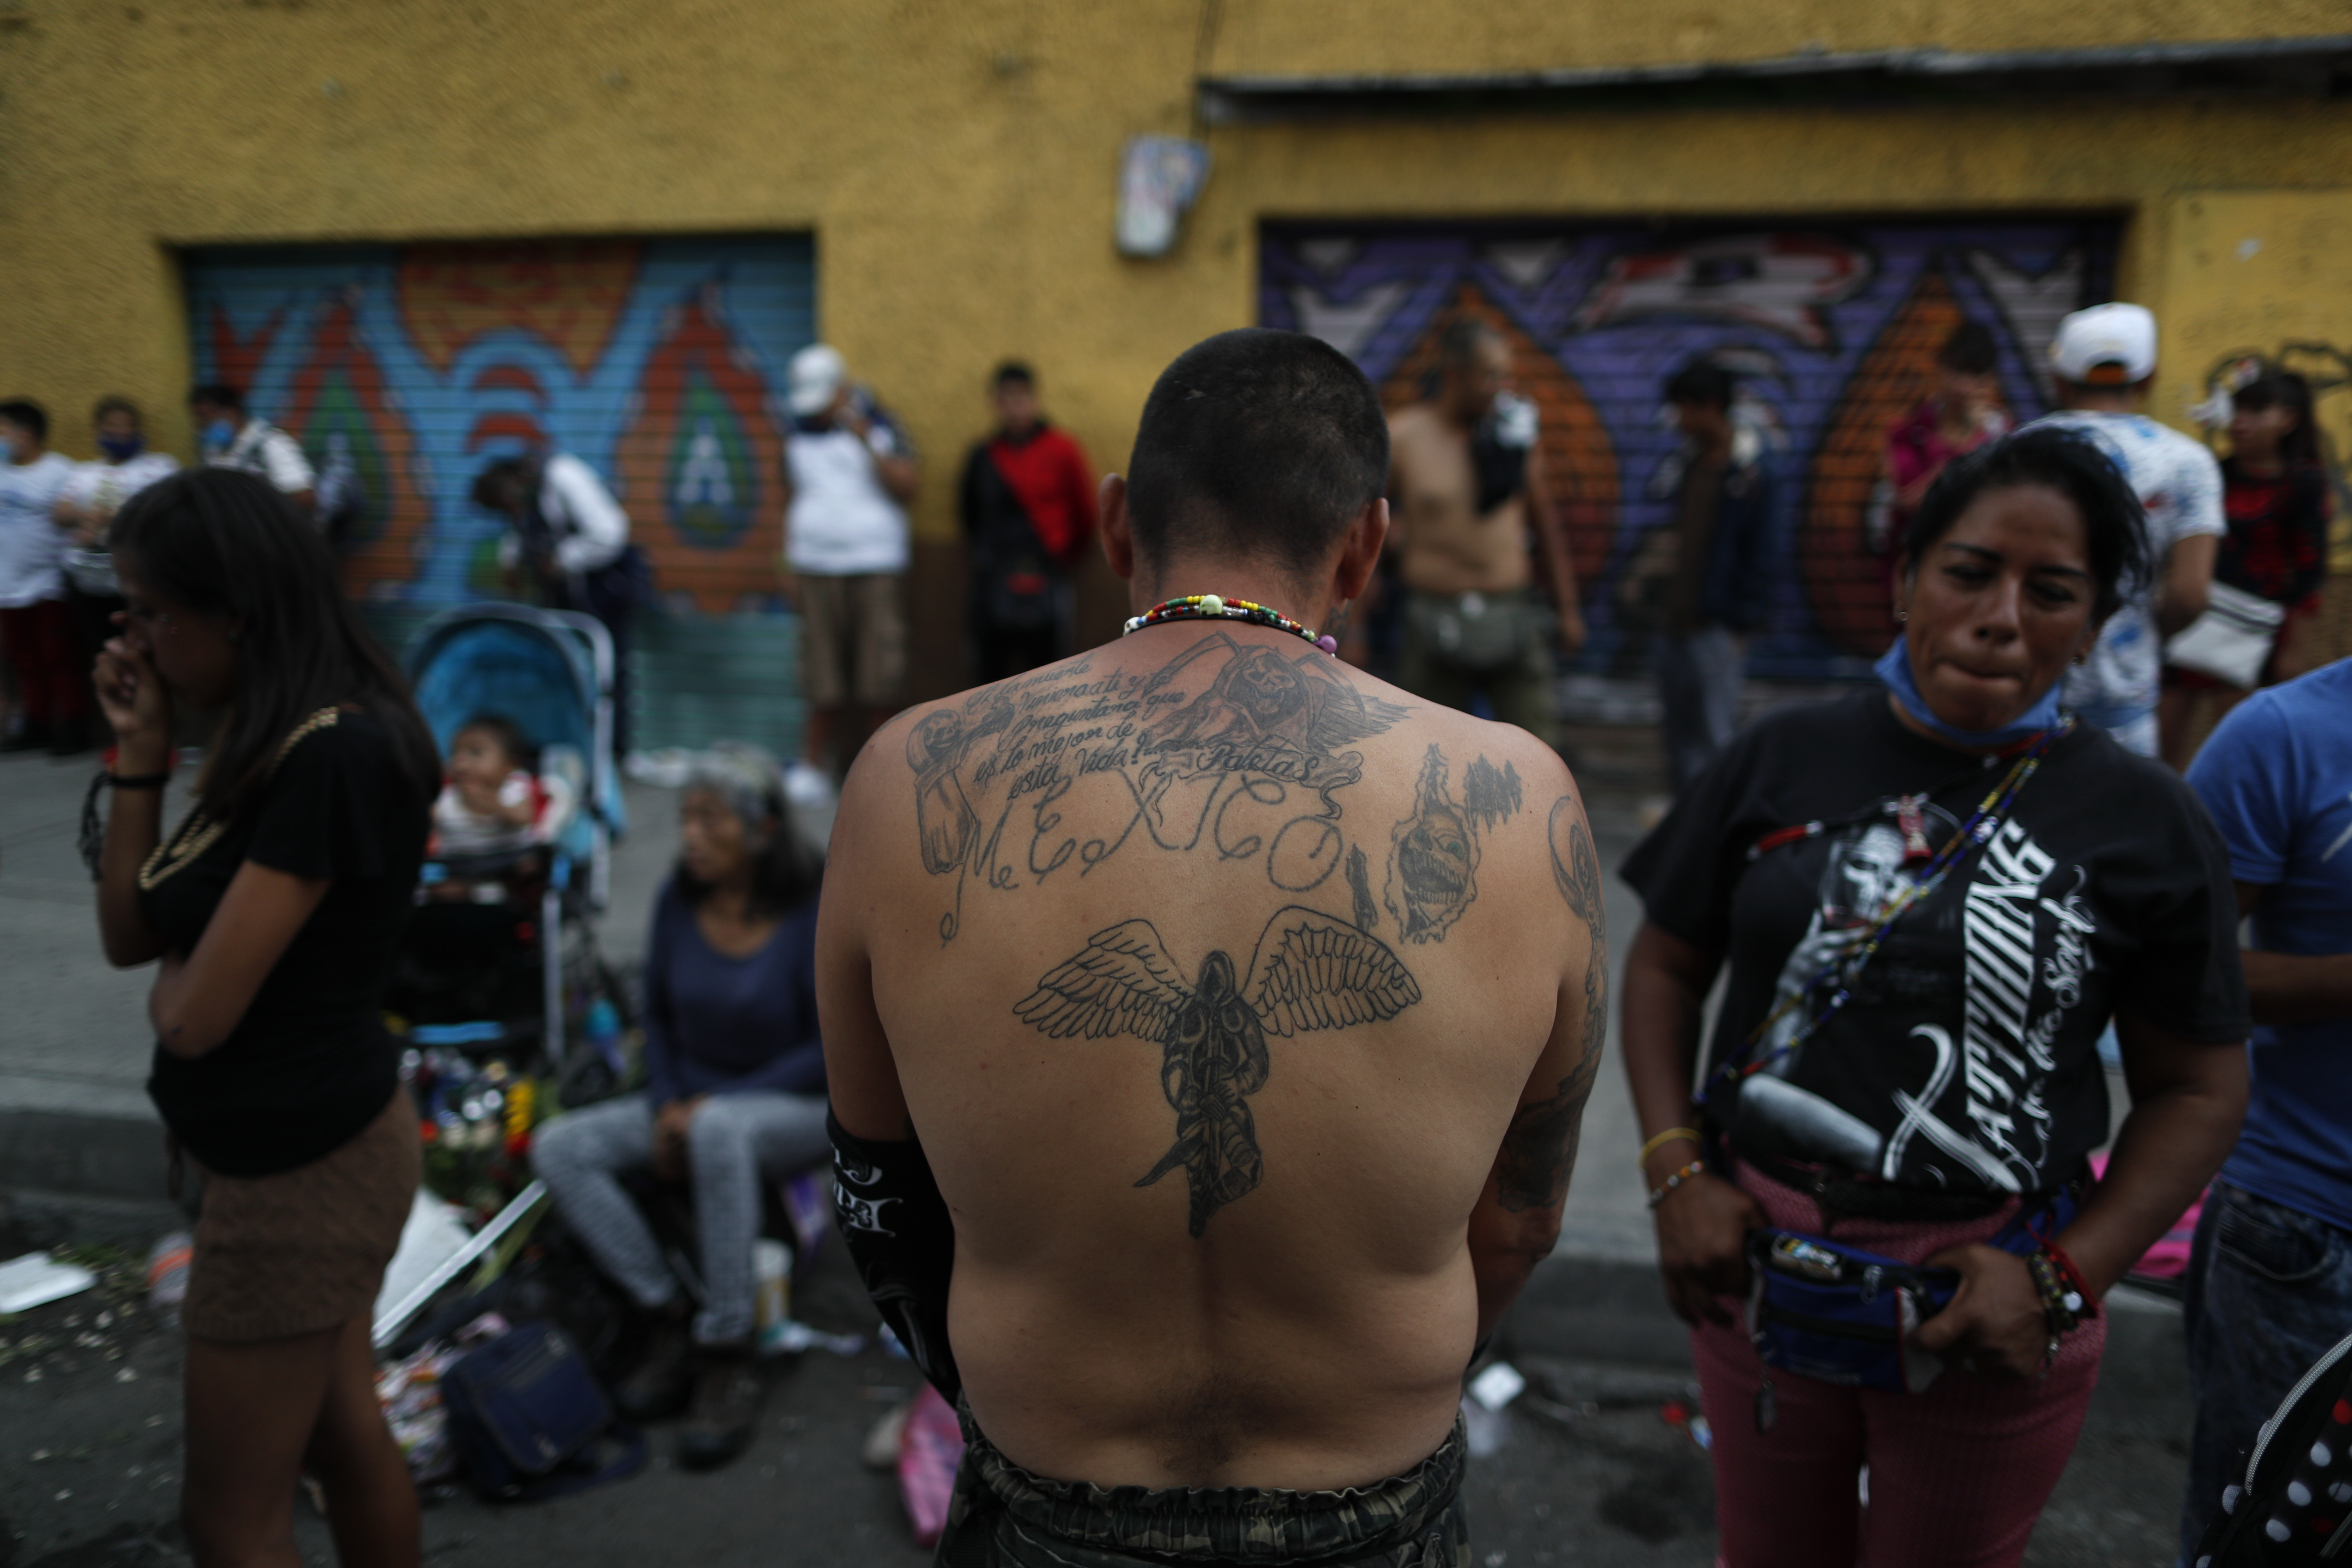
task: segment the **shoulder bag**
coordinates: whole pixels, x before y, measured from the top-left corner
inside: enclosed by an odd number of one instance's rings
[[[548,1323],[525,1323],[457,1361],[445,1376],[444,1396],[450,1440],[472,1485],[485,1497],[496,1500],[532,1500],[568,1495],[634,1474],[646,1463],[646,1445],[642,1433],[619,1422],[586,1361],[562,1330]]]
[[[2285,617],[2285,607],[2217,581],[2210,585],[2207,610],[2164,646],[2165,661],[2172,666],[2212,677],[2250,691],[2258,686]]]

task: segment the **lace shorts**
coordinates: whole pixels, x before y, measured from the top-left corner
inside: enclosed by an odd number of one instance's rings
[[[371,1310],[412,1207],[422,1169],[417,1117],[405,1089],[396,1090],[380,1116],[345,1144],[307,1165],[263,1177],[237,1177],[203,1169],[202,1205],[182,1321],[188,1333],[195,1338],[235,1342],[277,1339],[331,1330]]]

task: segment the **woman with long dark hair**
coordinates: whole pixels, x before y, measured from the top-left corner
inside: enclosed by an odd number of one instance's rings
[[[753,1357],[753,1246],[762,1215],[761,1177],[783,1177],[827,1159],[825,1071],[814,994],[814,945],[821,860],[796,830],[777,763],[755,747],[721,741],[698,760],[681,793],[679,862],[657,897],[646,970],[644,1091],[563,1115],[540,1131],[532,1157],[560,1211],[601,1265],[653,1321],[646,1356],[617,1393],[625,1414],[645,1420],[692,1407],[678,1447],[681,1462],[695,1468],[725,1463],[751,1441],[762,1393]],[[620,1176],[644,1170],[667,1180],[691,1179],[702,1268],[702,1307],[695,1313]]]
[[[2213,581],[2279,606],[2286,613],[2259,679],[2264,687],[2289,679],[2308,668],[2295,647],[2298,633],[2316,613],[2326,572],[2326,539],[2333,505],[2307,380],[2294,372],[2262,367],[2232,393],[2231,455],[2221,463],[2227,528],[2216,558]],[[2197,709],[2210,700],[2215,724],[2242,700],[2249,691],[2210,673],[2167,665],[2159,701],[2160,747],[2166,762],[2185,772],[2192,758],[2200,733]]]
[[[2138,500],[2097,446],[2046,426],[1997,440],[1950,463],[1914,515],[1895,602],[1902,631],[1878,667],[1883,687],[1766,717],[1735,742],[1624,865],[1646,913],[1627,958],[1621,1030],[1668,1298],[1687,1323],[1710,1416],[1723,1561],[1734,1568],[1867,1562],[1978,1568],[2016,1563],[2084,1418],[2104,1342],[2100,1299],[2199,1193],[2231,1146],[2245,1103],[2248,1014],[2229,859],[2205,811],[2179,778],[2060,709],[2060,681],[2148,565]],[[2090,1182],[2086,1158],[2109,1140],[2108,1085],[2095,1046],[2113,1018],[2133,1100],[2102,1180]],[[1706,998],[1729,966],[1711,1046],[1701,1041]]]
[[[107,818],[94,868],[103,949],[116,966],[159,963],[148,1011],[158,1040],[149,1088],[176,1148],[202,1174],[202,1204],[186,1302],[184,1525],[198,1564],[298,1563],[290,1527],[296,1482],[305,1470],[322,1485],[340,1559],[346,1564],[415,1564],[418,1556],[417,1500],[374,1395],[369,1312],[407,1215],[419,1173],[416,1120],[398,1080],[398,1049],[380,1020],[378,998],[417,881],[439,762],[404,681],[342,596],[326,545],[268,484],[242,472],[198,468],[146,488],[115,515],[109,539],[126,607],[96,665],[97,693],[118,739]],[[162,828],[177,713],[215,714],[190,811],[167,837]]]

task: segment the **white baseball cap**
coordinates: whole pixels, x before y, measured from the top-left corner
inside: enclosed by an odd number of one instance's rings
[[[2084,385],[2130,385],[2143,380],[2155,371],[2157,361],[2157,324],[2151,311],[2137,304],[2112,302],[2073,312],[2063,318],[2048,351],[2053,371],[2063,381]]]
[[[838,351],[822,343],[810,345],[794,354],[789,364],[789,405],[793,414],[806,418],[823,412],[832,404],[847,374],[845,361]]]

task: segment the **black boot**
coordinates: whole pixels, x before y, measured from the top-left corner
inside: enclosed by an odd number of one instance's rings
[[[678,1460],[685,1468],[704,1469],[724,1465],[742,1453],[751,1441],[764,1398],[764,1384],[749,1342],[733,1346],[698,1346],[691,1412],[679,1435]]]
[[[685,1409],[694,1390],[689,1361],[688,1319],[683,1310],[662,1311],[651,1323],[645,1352],[638,1364],[615,1390],[615,1402],[621,1415],[631,1421],[645,1422],[665,1418]]]

